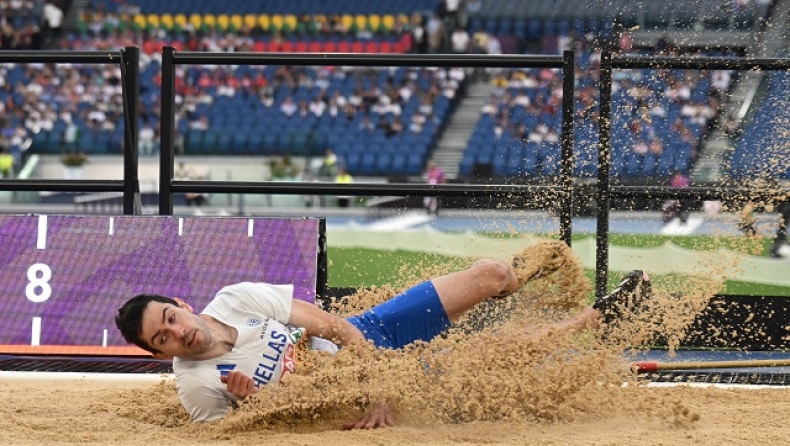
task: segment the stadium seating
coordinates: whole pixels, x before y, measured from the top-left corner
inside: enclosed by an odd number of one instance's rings
[[[346,14],[354,16],[362,14],[391,14],[432,11],[438,7],[440,0],[402,0],[395,2],[371,2],[367,0],[301,0],[296,4],[289,0],[224,0],[220,2],[212,0],[171,0],[167,1],[153,0],[138,0],[134,2],[145,14],[174,14],[199,13],[221,15],[274,14],[283,16],[301,14],[307,12],[314,14]],[[119,4],[113,0],[91,0],[95,6],[100,6],[106,11],[117,11]]]
[[[484,0],[484,6],[471,20],[470,26],[472,30],[483,29],[494,35],[508,34],[512,29],[536,36],[543,33],[566,36],[572,30],[578,35],[588,32],[605,31],[610,28],[611,22],[617,22],[627,29],[638,26],[644,29],[688,29],[692,27],[714,30],[725,29],[748,30],[765,17],[770,6],[764,2],[749,2],[741,6],[735,6],[736,2],[702,2],[695,0],[673,0],[669,2],[636,2],[629,0],[600,0],[588,3],[585,8],[578,8],[578,2],[571,0],[538,1]]]
[[[431,99],[432,115],[424,125],[413,129],[409,126],[433,80],[417,69],[377,70],[372,78],[364,80],[365,87],[385,88],[391,76],[397,86],[405,77],[418,76],[418,93],[402,103],[400,117],[406,128],[393,136],[378,128],[363,130],[362,112],[347,120],[341,110],[337,115],[308,113],[289,117],[279,109],[289,95],[297,102],[313,100],[324,90],[328,99],[336,92],[347,98],[361,84],[357,72],[319,80],[319,71],[310,67],[291,85],[278,74],[279,67],[185,67],[176,87],[180,96],[195,101],[179,105],[178,135],[186,154],[271,155],[319,155],[328,147],[344,158],[352,175],[418,175],[431,154],[457,100],[434,94]],[[168,44],[180,49],[203,50],[222,37],[250,40],[231,50],[270,52],[345,52],[400,53],[412,50],[407,24],[413,14],[427,14],[436,10],[442,0],[405,0],[397,2],[372,2],[365,0],[306,0],[295,3],[287,0],[171,0],[138,0],[139,13],[121,13],[119,21],[84,23],[81,31],[63,40],[67,49],[115,48],[122,42],[143,38],[142,51],[152,56]],[[634,5],[626,0],[603,1],[599,7],[576,12],[569,0],[518,2],[507,0],[484,0],[485,7],[468,18],[467,31],[534,41],[573,34],[611,35],[616,23],[650,24],[652,28],[683,27],[688,21],[702,20],[710,29],[731,26],[743,16],[743,23],[753,23],[765,13],[757,7],[735,13],[695,2],[699,14],[692,17],[690,0],[672,0],[673,8],[650,4],[637,14]],[[649,107],[658,102],[666,113],[646,119],[639,101],[623,89],[613,94],[612,172],[620,176],[667,176],[674,171],[690,171],[697,148],[705,134],[706,124],[682,115],[681,104],[663,101],[658,93],[647,101]],[[561,144],[556,139],[532,140],[526,136],[538,126],[543,134],[560,131],[560,109],[543,103],[538,109],[499,103],[495,113],[481,115],[461,162],[461,174],[471,174],[477,164],[489,164],[497,175],[513,176],[558,175]],[[82,101],[73,116],[81,136],[76,148],[87,153],[122,153],[124,123],[120,114],[108,114],[107,126],[88,125],[86,117],[97,105]],[[593,109],[577,100],[575,175],[595,176],[599,131]],[[147,112],[141,120],[157,128],[159,119],[150,111],[158,109],[159,65],[156,58],[145,58],[140,79],[142,109]],[[56,118],[50,131],[32,133],[32,153],[62,153],[67,122]],[[532,104],[556,94],[556,90],[542,81],[536,88],[502,87],[503,92],[526,95]],[[122,4],[113,0],[90,0],[97,14],[83,17],[103,21]],[[35,74],[18,66],[7,69],[7,84],[35,83]],[[637,73],[646,88],[662,93],[667,86],[664,80],[646,71]],[[707,105],[710,79],[701,79],[693,85],[692,100]],[[331,20],[338,17],[348,32],[317,32],[311,23]],[[657,138],[661,143],[661,151],[641,153],[634,147]],[[394,121],[395,114],[372,112],[367,113],[373,123]],[[577,54],[582,74],[590,70],[590,54]],[[593,79],[582,76],[577,87],[598,91]],[[101,71],[86,66],[78,72],[93,80]],[[23,119],[11,114],[6,130],[15,128]],[[265,106],[260,98],[264,89],[271,94],[273,103]],[[20,106],[24,99],[11,94],[13,104]],[[104,27],[105,34],[95,35],[96,24]],[[249,80],[261,83],[252,88],[242,85]],[[56,114],[65,105],[52,101]],[[184,30],[191,27],[200,32],[197,37]],[[539,78],[546,74],[535,69],[530,73]],[[207,128],[195,125],[203,118],[208,124]],[[165,36],[147,31],[162,29]],[[503,113],[508,119],[504,126],[500,122]],[[524,133],[517,136],[516,124]]]
[[[695,71],[620,70],[615,76],[615,83],[621,86],[612,94],[611,164],[613,176],[668,178],[675,170],[689,174],[711,117],[700,111],[710,106],[711,78]],[[518,176],[551,176],[559,174],[560,144],[555,136],[561,132],[561,108],[545,109],[545,99],[553,95],[545,81],[540,81],[541,72],[534,70],[505,71],[495,82],[499,82],[496,111],[482,114],[470,139],[460,165],[461,175],[471,175],[476,165],[491,165],[495,175]],[[596,101],[592,109],[579,101],[579,90],[588,87],[599,88],[590,78],[584,76],[578,80],[576,107],[574,176],[589,177],[596,175],[599,132]],[[665,94],[670,82],[688,83],[689,95],[687,100],[669,100]],[[577,62],[583,68],[580,73],[589,73],[589,55],[582,54]],[[513,87],[521,78],[533,79],[536,87]],[[525,95],[532,107],[514,105],[513,98]],[[554,137],[547,142],[543,140],[552,129]],[[559,73],[554,72],[555,87],[559,82]]]
[[[768,75],[769,83],[763,100],[738,140],[730,160],[729,173],[733,178],[742,179],[760,178],[790,179],[790,149],[787,144],[786,137],[788,133],[788,121],[787,117],[790,112],[787,102],[787,92],[790,85],[790,74],[783,72],[777,72]]]

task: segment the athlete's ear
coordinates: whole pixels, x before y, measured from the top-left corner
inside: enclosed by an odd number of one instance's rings
[[[180,298],[177,297],[173,299],[178,303],[179,307],[188,311],[191,313],[195,312],[194,311],[193,307],[185,302]]]

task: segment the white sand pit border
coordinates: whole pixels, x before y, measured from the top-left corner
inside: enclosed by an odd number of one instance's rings
[[[40,380],[91,381],[126,382],[157,382],[174,379],[173,374],[137,373],[95,373],[73,372],[32,372],[10,371],[0,371],[0,380],[31,380],[42,381]]]

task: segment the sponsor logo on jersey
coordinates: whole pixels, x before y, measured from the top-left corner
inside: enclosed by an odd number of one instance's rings
[[[305,332],[305,330],[301,328],[298,328],[293,331],[289,334],[289,338],[291,342],[291,343],[295,344],[299,342],[300,339],[304,336]]]
[[[295,358],[294,360],[295,353],[295,349],[294,345],[288,345],[285,351],[283,361],[283,375],[290,373],[295,373],[296,367]]]
[[[253,318],[252,317],[248,319],[247,326],[252,327],[254,327],[259,325],[263,322],[259,319]]]
[[[234,370],[236,366],[236,364],[218,364],[216,367],[218,371],[219,371],[221,376],[226,377],[230,371]]]

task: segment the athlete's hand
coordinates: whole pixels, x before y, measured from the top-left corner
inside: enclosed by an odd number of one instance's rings
[[[252,378],[238,371],[231,371],[225,376],[221,376],[220,380],[227,385],[227,390],[235,396],[241,399],[243,399],[250,395],[254,394],[257,390],[254,382]]]
[[[357,421],[343,424],[343,429],[369,429],[390,427],[395,425],[388,404],[380,402],[372,405],[371,409]]]

